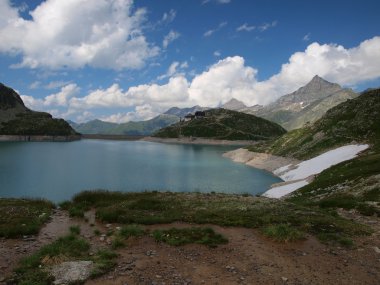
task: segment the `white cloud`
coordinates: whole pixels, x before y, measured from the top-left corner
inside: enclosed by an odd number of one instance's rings
[[[250,26],[246,23],[244,23],[244,24],[240,26],[235,30],[239,32],[241,31],[245,31],[249,32],[255,29],[257,27],[253,26]]]
[[[258,71],[252,68],[244,66],[244,58],[237,56],[232,57],[228,57],[211,66],[208,70],[195,77],[192,82],[189,89],[190,100],[194,101],[203,106],[208,106],[215,107],[227,101],[232,98],[247,101],[246,99],[253,95],[251,92],[256,81],[255,76]]]
[[[174,61],[169,67],[166,73],[157,77],[158,80],[160,80],[171,77],[175,75],[176,76],[180,75],[183,76],[184,74],[184,69],[188,68],[188,64],[187,61],[181,63],[176,61]]]
[[[35,99],[34,97],[25,95],[21,95],[21,97],[24,101],[25,105],[33,110],[46,110],[53,106],[60,106],[67,107],[69,104],[69,99],[79,94],[80,89],[77,85],[72,83],[62,87],[60,91],[57,93],[49,95],[42,99]]]
[[[265,23],[258,27],[258,29],[262,32],[268,30],[270,28],[272,28],[278,25],[277,24],[278,22],[276,21],[274,21],[270,23]]]
[[[39,81],[35,81],[33,82],[29,85],[29,89],[36,89],[40,87],[41,86],[41,82]]]
[[[175,19],[176,15],[176,11],[173,9],[172,8],[169,12],[165,12],[163,15],[161,20],[160,23],[165,23],[167,24],[171,22]]]
[[[221,56],[221,52],[219,50],[215,50],[217,51],[214,51],[213,55],[216,57],[220,57]]]
[[[180,37],[180,33],[179,33],[175,31],[172,30],[164,37],[163,44],[162,44],[165,49],[167,48],[169,44]]]
[[[311,34],[310,33],[307,33],[305,36],[304,34],[303,41],[309,41],[310,39]]]
[[[221,29],[228,24],[226,23],[228,22],[221,22],[215,29],[211,29],[207,31],[203,34],[204,37],[208,37],[210,36]]]
[[[79,93],[80,89],[76,84],[69,84],[63,87],[62,87],[60,92],[45,97],[44,101],[44,105],[49,106],[67,106],[69,99],[73,97]]]
[[[202,3],[202,5],[206,4],[210,2],[214,2],[218,4],[227,4],[231,2],[231,0],[203,0]]]
[[[33,17],[29,20],[20,17],[16,8],[12,8],[8,1],[1,0],[0,5],[1,14],[0,23],[0,52],[22,55],[22,61],[13,67],[27,67],[31,68],[46,67],[54,69],[67,67],[72,68],[78,68],[88,66],[116,69],[132,69],[141,68],[149,58],[156,56],[159,52],[159,48],[148,43],[141,28],[145,20],[145,9],[134,10],[132,0],[100,0],[96,1],[86,0],[48,0],[42,3],[29,13]]]
[[[305,51],[297,52],[290,56],[288,62],[282,65],[280,72],[263,81],[258,81],[256,77],[258,72],[255,68],[245,65],[244,58],[238,56],[228,57],[215,63],[202,73],[197,75],[189,82],[178,70],[185,63],[173,62],[168,69],[168,74],[172,73],[166,84],[147,84],[131,87],[125,91],[120,86],[115,84],[106,89],[95,90],[86,96],[81,98],[64,94],[76,92],[75,84],[68,85],[52,97],[39,100],[29,96],[21,96],[27,106],[37,105],[47,108],[54,105],[67,104],[68,114],[81,114],[86,111],[104,108],[111,110],[115,108],[136,108],[133,112],[127,113],[127,117],[118,111],[120,115],[112,117],[108,120],[123,120],[129,118],[149,119],[173,106],[184,107],[199,105],[215,107],[233,98],[240,100],[249,105],[270,103],[282,95],[292,92],[309,82],[316,74],[328,80],[345,86],[349,86],[369,80],[380,78],[380,36],[361,42],[357,47],[349,48],[334,44],[325,44],[313,43],[308,46]]]

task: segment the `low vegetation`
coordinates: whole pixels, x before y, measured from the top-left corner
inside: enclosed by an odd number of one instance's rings
[[[369,228],[341,218],[333,211],[281,201],[248,196],[220,194],[185,193],[157,192],[128,193],[99,191],[85,191],[75,196],[71,203],[73,207],[80,207],[95,208],[97,219],[107,223],[140,224],[151,225],[149,224],[171,223],[177,221],[198,224],[213,224],[223,226],[237,226],[262,229],[268,228],[262,231],[269,233],[270,227],[285,225],[297,232],[296,236],[292,233],[285,240],[292,240],[307,233],[317,235],[322,232],[330,235],[330,240],[350,239],[354,236],[365,235],[371,232]],[[127,236],[134,231],[127,229]],[[273,238],[279,240],[283,238]]]
[[[27,235],[37,234],[42,226],[49,218],[54,207],[54,204],[46,200],[30,199],[0,199],[0,237],[14,238]]]
[[[160,242],[164,242],[170,245],[177,246],[194,243],[206,245],[210,247],[215,247],[220,244],[224,244],[228,242],[228,239],[219,234],[215,233],[213,229],[209,228],[194,227],[190,228],[186,228],[180,229],[176,228],[172,228],[168,230],[156,230],[152,233],[155,240]]]

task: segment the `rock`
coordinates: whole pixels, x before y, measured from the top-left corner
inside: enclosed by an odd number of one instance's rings
[[[54,266],[51,270],[51,274],[54,276],[55,280],[53,284],[65,284],[77,282],[81,281],[85,281],[90,275],[91,271],[93,268],[93,261],[76,261],[74,262],[64,262],[58,265]]]
[[[283,282],[287,282],[288,280],[289,279],[285,277],[281,277],[281,278]]]
[[[380,254],[380,249],[378,247],[374,247],[374,250],[375,252]]]

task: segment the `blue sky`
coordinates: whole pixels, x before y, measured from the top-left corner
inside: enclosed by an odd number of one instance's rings
[[[33,109],[51,112],[55,116],[76,121],[85,121],[96,118],[116,122],[148,119],[173,106],[186,107],[198,104],[213,107],[236,97],[248,105],[267,104],[285,94],[293,91],[305,84],[317,73],[328,80],[356,90],[380,86],[380,20],[378,16],[380,2],[371,0],[356,1],[262,0],[164,0],[160,1],[148,0],[133,1],[125,0],[48,0],[44,1],[0,0],[0,81],[18,91],[27,105]]]

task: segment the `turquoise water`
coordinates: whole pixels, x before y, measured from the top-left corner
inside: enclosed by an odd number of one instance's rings
[[[233,149],[233,147],[165,144],[135,141],[82,140],[68,143],[38,142],[0,142],[0,197],[35,197],[46,198],[55,202],[66,200],[82,190],[103,189],[122,191],[137,191],[152,190],[184,192],[193,191],[205,192],[244,193],[256,194],[261,193],[268,189],[270,184],[281,181],[267,172],[233,162],[229,159],[222,157],[223,152]]]

